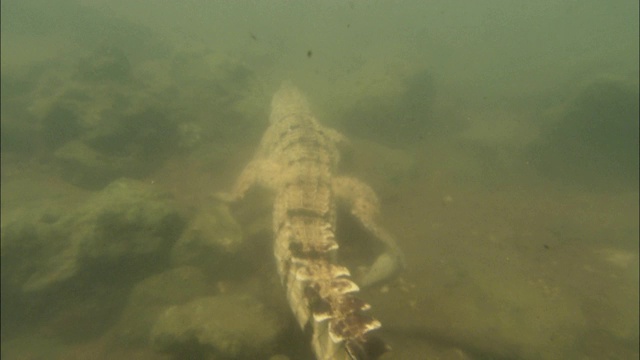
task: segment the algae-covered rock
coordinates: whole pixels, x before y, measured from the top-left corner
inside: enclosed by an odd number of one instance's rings
[[[147,184],[139,181],[123,179],[114,182],[98,194],[82,208],[78,212],[78,216],[75,226],[74,236],[82,239],[82,255],[89,263],[93,260],[103,263],[129,257],[154,257],[159,261],[165,259],[171,246],[183,229],[184,221],[175,209],[171,205],[170,200],[167,194],[159,192]]]
[[[129,276],[150,266],[155,267],[167,263],[169,250],[183,229],[184,222],[167,196],[145,183],[124,179],[115,182],[91,198],[82,207],[67,213],[56,212],[49,209],[38,209],[16,214],[2,224],[2,272],[3,288],[17,289],[28,292],[49,289],[70,279],[81,273],[89,278],[92,270],[114,267],[108,272],[100,275],[115,277],[123,271],[118,268],[128,262],[127,272]]]
[[[161,164],[168,155],[177,147],[178,139],[177,125],[160,109],[151,109],[151,104],[142,104],[138,105],[128,104],[126,108],[119,110],[115,108],[99,115],[103,118],[96,123],[86,128],[78,138],[64,143],[55,151],[55,157],[62,170],[62,178],[80,187],[92,189],[100,189],[115,179],[124,176],[138,178],[143,176]]]
[[[161,312],[170,306],[181,305],[196,298],[213,294],[213,290],[203,273],[195,267],[186,266],[168,270],[144,279],[135,285],[130,295],[126,306],[115,328],[115,334],[120,342],[129,344],[140,343],[145,343],[149,338],[152,326]]]
[[[100,187],[104,182],[108,183],[111,179],[119,177],[131,171],[136,167],[136,160],[130,156],[117,156],[105,154],[97,151],[83,142],[74,140],[66,143],[55,152],[55,157],[59,162],[64,170],[63,177],[73,184],[78,184],[91,187],[95,186]]]
[[[2,276],[2,284],[3,290],[22,292],[29,292],[42,290],[65,281],[72,277],[77,273],[79,266],[80,245],[78,239],[70,238],[69,227],[73,223],[70,219],[52,209],[33,209],[33,210],[15,215],[2,224],[1,232]]]
[[[33,152],[50,160],[50,154],[55,154],[54,158],[61,167],[63,178],[80,187],[92,189],[100,189],[120,176],[141,177],[161,164],[176,148],[179,141],[178,123],[179,115],[174,116],[166,99],[137,79],[126,53],[120,49],[108,46],[80,58],[60,63],[52,63],[33,74],[26,91],[11,96],[7,102],[13,116],[9,117],[8,133],[3,135],[3,139],[10,139],[8,149],[25,152]]]
[[[75,340],[100,333],[117,316],[129,287],[140,279],[168,265],[169,250],[182,230],[184,222],[173,206],[170,198],[147,183],[122,179],[91,197],[81,206],[73,210],[61,204],[45,206],[40,209],[26,208],[21,211],[15,210],[13,214],[3,214],[1,245],[3,330],[9,332],[25,327],[34,326],[59,336]],[[155,295],[145,297],[147,303],[164,296],[182,296],[186,302],[190,294],[201,296],[209,293],[197,289],[204,288],[202,276],[196,271],[184,270],[173,276],[167,276],[153,283],[166,282],[174,287],[160,296],[163,290],[155,290]],[[186,292],[184,287],[192,283],[193,292]],[[147,337],[152,320],[150,320],[143,336]]]
[[[202,297],[183,305],[170,307],[164,313],[160,315],[152,330],[151,339],[154,346],[161,351],[171,353],[176,357],[186,353],[215,354],[223,358],[246,359],[263,358],[272,352],[279,337],[284,332],[283,322],[278,319],[276,315],[267,309],[263,304],[248,296],[238,295],[222,295],[213,297]]]
[[[190,222],[180,238],[175,244],[171,252],[171,261],[173,265],[191,265],[210,268],[217,263],[220,265],[212,267],[220,268],[226,263],[232,262],[236,257],[243,244],[242,232],[239,225],[234,218],[225,204],[215,202],[202,208]]]
[[[235,143],[250,136],[258,139],[265,123],[254,119],[265,118],[271,94],[265,91],[254,70],[241,60],[208,48],[201,43],[182,43],[176,48],[166,48],[166,54],[158,58],[136,57],[135,52],[107,44],[103,46],[98,45],[82,55],[51,61],[20,76],[11,73],[7,78],[3,75],[3,87],[12,90],[2,93],[3,113],[2,150],[41,157],[61,167],[62,177],[67,181],[82,188],[98,190],[120,177],[142,178],[162,166],[165,160],[180,151],[191,151],[214,140],[220,143]]]

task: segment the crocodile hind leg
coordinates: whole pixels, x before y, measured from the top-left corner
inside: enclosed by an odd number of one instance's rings
[[[400,270],[405,267],[404,255],[398,246],[394,237],[390,235],[387,231],[377,224],[376,219],[379,213],[379,202],[375,193],[371,187],[364,183],[354,178],[348,177],[336,177],[333,181],[333,189],[336,196],[348,204],[351,212],[360,222],[374,237],[384,245],[386,250],[378,257],[359,283],[364,286],[370,286],[374,284],[388,280]]]

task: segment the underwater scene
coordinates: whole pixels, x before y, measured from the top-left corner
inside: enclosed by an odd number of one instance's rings
[[[11,360],[424,359],[444,360],[639,359],[639,159],[639,2],[630,0],[534,1],[472,0],[216,0],[5,0],[1,2],[1,133],[1,358]]]

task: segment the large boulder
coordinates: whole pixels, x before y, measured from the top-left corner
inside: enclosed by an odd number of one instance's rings
[[[640,160],[639,141],[639,95],[637,83],[631,83],[618,79],[605,77],[593,80],[575,90],[575,95],[549,113],[552,121],[542,132],[540,140],[530,146],[529,157],[535,166],[546,175],[575,184],[610,188],[614,185],[636,188],[639,179],[638,164]]]
[[[277,343],[284,330],[283,322],[260,302],[250,296],[240,295],[221,295],[219,296],[199,298],[183,305],[169,307],[159,317],[152,330],[151,339],[154,346],[160,351],[171,353],[179,358],[184,358],[189,354],[195,358],[194,354],[198,354],[199,358],[218,356],[222,358],[245,359],[263,358],[268,354],[273,353]]]
[[[169,250],[179,236],[184,226],[184,221],[174,208],[169,197],[146,183],[123,179],[115,182],[89,199],[86,203],[75,210],[69,211],[58,210],[53,204],[39,209],[27,209],[3,215],[1,244],[3,327],[24,326],[45,320],[47,314],[67,314],[54,322],[68,327],[82,319],[88,321],[92,318],[78,316],[80,308],[77,304],[98,304],[93,312],[104,309],[114,311],[120,299],[115,295],[138,280],[169,265]],[[109,295],[98,295],[103,292]],[[66,311],[74,307],[74,311]]]
[[[202,272],[194,267],[185,266],[172,269],[150,276],[139,282],[134,286],[129,296],[127,303],[114,328],[115,339],[120,343],[129,345],[146,344],[149,339],[152,327],[159,315],[170,306],[175,306],[184,304],[199,297],[211,295],[216,292]]]
[[[237,267],[239,253],[244,244],[242,231],[226,205],[213,201],[210,205],[202,207],[189,223],[179,239],[171,249],[171,262],[173,266],[182,266],[187,265],[196,266],[203,269],[207,269],[207,273],[215,273]]]
[[[80,250],[79,238],[70,237],[70,229],[73,225],[72,217],[64,215],[53,207],[46,207],[39,209],[31,209],[10,214],[3,222],[1,229],[2,289],[10,292],[31,292],[45,289],[65,281],[77,274],[79,268]]]
[[[177,121],[171,117],[168,105],[142,82],[138,80],[124,51],[114,47],[106,47],[94,51],[70,64],[52,64],[34,78],[32,88],[20,98],[11,99],[8,106],[13,107],[13,102],[27,101],[30,105],[26,114],[18,114],[15,120],[28,125],[16,125],[16,130],[31,132],[28,136],[46,152],[47,157],[51,154],[62,169],[62,177],[75,185],[91,189],[99,189],[121,176],[140,177],[157,167],[175,148],[179,140]]]
[[[87,263],[106,264],[118,264],[127,259],[139,261],[144,260],[157,264],[167,263],[169,250],[184,228],[184,220],[172,206],[168,194],[159,192],[150,185],[140,181],[121,179],[114,182],[98,194],[82,208],[78,210],[78,214],[74,227],[73,238],[80,238],[83,260]]]

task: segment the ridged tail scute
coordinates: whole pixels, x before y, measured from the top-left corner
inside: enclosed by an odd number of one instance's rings
[[[329,334],[334,342],[338,342],[361,339],[364,339],[366,334],[381,327],[381,323],[374,318],[363,313],[370,308],[369,304],[351,295],[346,295],[336,299],[334,303],[334,309],[335,316],[329,321]]]
[[[376,359],[390,349],[381,340],[368,333],[381,327],[380,322],[372,317],[363,313],[370,308],[369,304],[349,294],[345,294],[328,301],[318,302],[323,305],[313,310],[315,322],[313,324],[314,337],[313,346],[318,358],[324,360],[365,360]]]
[[[295,216],[286,224],[288,249],[292,257],[300,259],[310,259],[326,257],[332,252],[338,249],[338,244],[330,227],[326,226],[323,219],[315,217]],[[314,239],[310,242],[306,239]]]
[[[371,308],[369,304],[352,295],[359,290],[357,285],[348,278],[350,274],[347,268],[329,262],[327,258],[306,259],[296,258],[291,258],[288,298],[301,326],[311,325],[314,335],[313,343],[315,352],[322,359],[374,359],[386,351],[382,342],[368,335],[368,333],[381,327],[381,322],[364,313]]]

